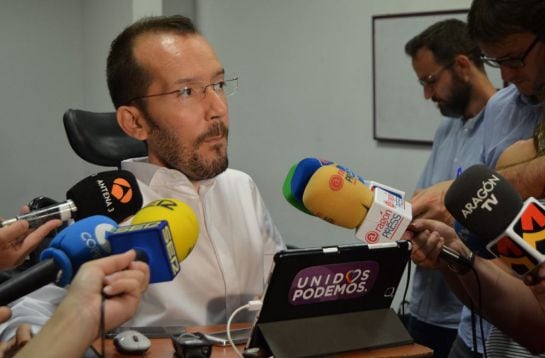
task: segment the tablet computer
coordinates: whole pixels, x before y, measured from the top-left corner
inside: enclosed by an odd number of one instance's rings
[[[412,339],[397,316],[390,307],[410,256],[410,243],[406,241],[372,244],[357,244],[317,248],[288,250],[275,254],[272,270],[263,298],[263,305],[254,322],[247,347],[259,347],[278,356],[319,355],[357,349],[410,343]]]

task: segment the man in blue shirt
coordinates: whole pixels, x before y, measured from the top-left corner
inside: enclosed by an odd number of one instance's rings
[[[530,139],[542,115],[540,100],[536,95],[543,93],[545,81],[544,75],[545,71],[545,2],[538,0],[474,0],[468,18],[470,33],[476,40],[485,55],[484,61],[493,66],[500,67],[504,81],[514,84],[501,91],[488,102],[482,126],[486,134],[482,156],[482,162],[491,167],[495,166],[501,153],[513,143],[522,139]],[[438,219],[447,222],[451,221],[442,201],[450,182],[443,182],[428,189],[413,198],[413,206],[415,217]],[[521,173],[531,173],[529,165],[522,165],[515,170],[511,169],[500,172],[516,185],[521,195],[525,197],[543,192],[542,172],[533,172],[533,179],[522,179]],[[470,329],[462,329],[462,324],[459,333],[462,343],[468,347],[472,339]],[[508,350],[510,356],[532,356],[528,351],[520,347]],[[507,342],[502,342],[502,348],[497,351],[490,351],[491,355],[500,352],[506,353]],[[535,183],[536,178],[539,182],[536,188],[530,188],[529,183]],[[498,332],[493,327],[492,332]]]
[[[432,152],[417,185],[417,191],[442,181],[455,178],[459,171],[478,162],[478,157],[471,153],[482,153],[483,132],[482,128],[483,110],[488,100],[495,92],[495,88],[487,78],[477,45],[469,37],[465,23],[454,18],[433,24],[408,42],[405,47],[405,52],[411,57],[413,68],[423,88],[425,98],[434,101],[444,117],[435,134]],[[416,342],[434,349],[434,356],[440,358],[447,357],[457,333],[462,305],[458,299],[450,290],[440,272],[424,268],[418,266],[414,274],[409,317],[407,327]]]

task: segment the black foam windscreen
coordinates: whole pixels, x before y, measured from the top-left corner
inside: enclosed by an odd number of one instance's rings
[[[537,32],[536,31],[536,36],[540,42],[545,42],[545,20],[543,21],[542,21],[541,25]]]
[[[74,219],[79,219],[94,215],[105,215],[120,223],[137,212],[142,207],[143,199],[136,179],[132,173],[124,170],[115,170],[98,173],[82,180],[68,190],[66,196],[73,201],[77,208]]]
[[[512,185],[497,172],[483,165],[474,165],[466,170],[453,182],[446,194],[444,202],[447,209],[453,216],[457,220],[464,226],[482,239],[489,240],[496,238],[504,232],[507,227],[517,215],[523,206],[523,201]]]

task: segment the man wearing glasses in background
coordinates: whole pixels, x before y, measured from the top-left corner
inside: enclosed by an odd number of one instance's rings
[[[413,68],[423,88],[424,97],[436,103],[439,110],[444,117],[434,136],[434,142],[431,154],[416,186],[417,191],[442,181],[455,178],[461,170],[480,162],[480,155],[483,145],[483,137],[482,124],[485,106],[490,98],[496,91],[486,74],[478,46],[469,36],[465,22],[455,19],[449,19],[435,23],[405,44],[405,51],[411,58]],[[410,301],[410,314],[407,324],[408,330],[416,342],[432,348],[436,358],[446,358],[457,335],[463,305],[449,288],[440,272],[417,266],[413,280],[412,295]],[[462,324],[468,323],[470,318],[467,314]]]
[[[127,326],[156,326],[205,325],[225,323],[234,310],[262,294],[274,253],[285,247],[254,182],[247,174],[228,168],[227,145],[229,118],[227,97],[237,90],[237,78],[226,76],[224,69],[214,51],[203,36],[199,34],[190,20],[182,16],[145,18],[126,28],[112,43],[107,63],[108,86],[117,114],[118,123],[128,135],[147,143],[148,157],[132,159],[122,163],[122,167],[133,172],[138,179],[145,203],[153,200],[171,197],[178,198],[192,207],[199,220],[200,232],[196,245],[191,253],[181,264],[181,270],[173,281],[151,285],[143,297],[138,311]],[[52,309],[50,302],[58,301],[52,293],[58,287],[47,287],[49,291],[43,294],[39,291],[26,297],[12,309],[16,321],[42,325]],[[3,338],[12,334],[14,327],[10,326]],[[250,317],[241,317],[245,322]]]
[[[542,96],[545,85],[545,3],[540,0],[474,0],[469,13],[468,26],[471,36],[476,40],[483,52],[483,61],[492,66],[500,68],[503,80],[510,85],[497,93],[488,103],[483,124],[485,134],[484,143],[483,162],[491,167],[511,165],[516,157],[527,162],[532,156],[523,158],[520,149],[525,149],[525,154],[533,151],[518,143],[514,146],[510,147],[515,141],[526,140],[525,144],[534,143],[533,138],[544,137],[539,132],[544,126],[538,126],[543,111]],[[524,198],[543,195],[544,189],[543,171],[545,163],[542,157],[526,163],[508,167],[500,171],[517,189]],[[451,218],[443,204],[444,194],[452,181],[448,181],[436,185],[422,192],[412,200],[415,217],[435,219],[451,223]],[[490,332],[488,352],[490,356],[511,356],[524,357],[532,355],[494,327]]]
[[[535,15],[536,12],[545,16],[545,3],[539,0],[474,0],[469,15],[468,27],[471,35],[476,40],[483,52],[483,61],[491,66],[500,68],[503,81],[511,85],[498,91],[488,103],[483,124],[486,134],[484,144],[483,162],[492,168],[496,166],[500,156],[505,149],[517,141],[532,138],[534,130],[542,117],[543,107],[542,101],[537,96],[538,92],[543,90],[545,82],[545,35],[539,35],[544,32],[545,24],[542,17]],[[443,197],[452,181],[445,181],[420,192],[412,201],[413,210],[417,217],[435,219],[449,223],[453,220],[443,204]],[[502,172],[515,186],[521,177],[509,176]],[[528,190],[521,187],[516,187],[523,196],[532,195],[520,190]]]

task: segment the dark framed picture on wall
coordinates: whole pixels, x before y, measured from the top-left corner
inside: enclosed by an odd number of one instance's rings
[[[413,37],[435,22],[451,18],[467,21],[467,9],[436,12],[424,12],[386,15],[377,15],[372,17],[373,75],[373,121],[374,139],[379,141],[424,144],[432,144],[435,131],[440,123],[441,115],[432,101],[424,99],[423,90],[411,65],[411,58],[404,53],[405,44]],[[487,66],[486,71],[493,84],[498,88],[503,87],[499,70]]]

